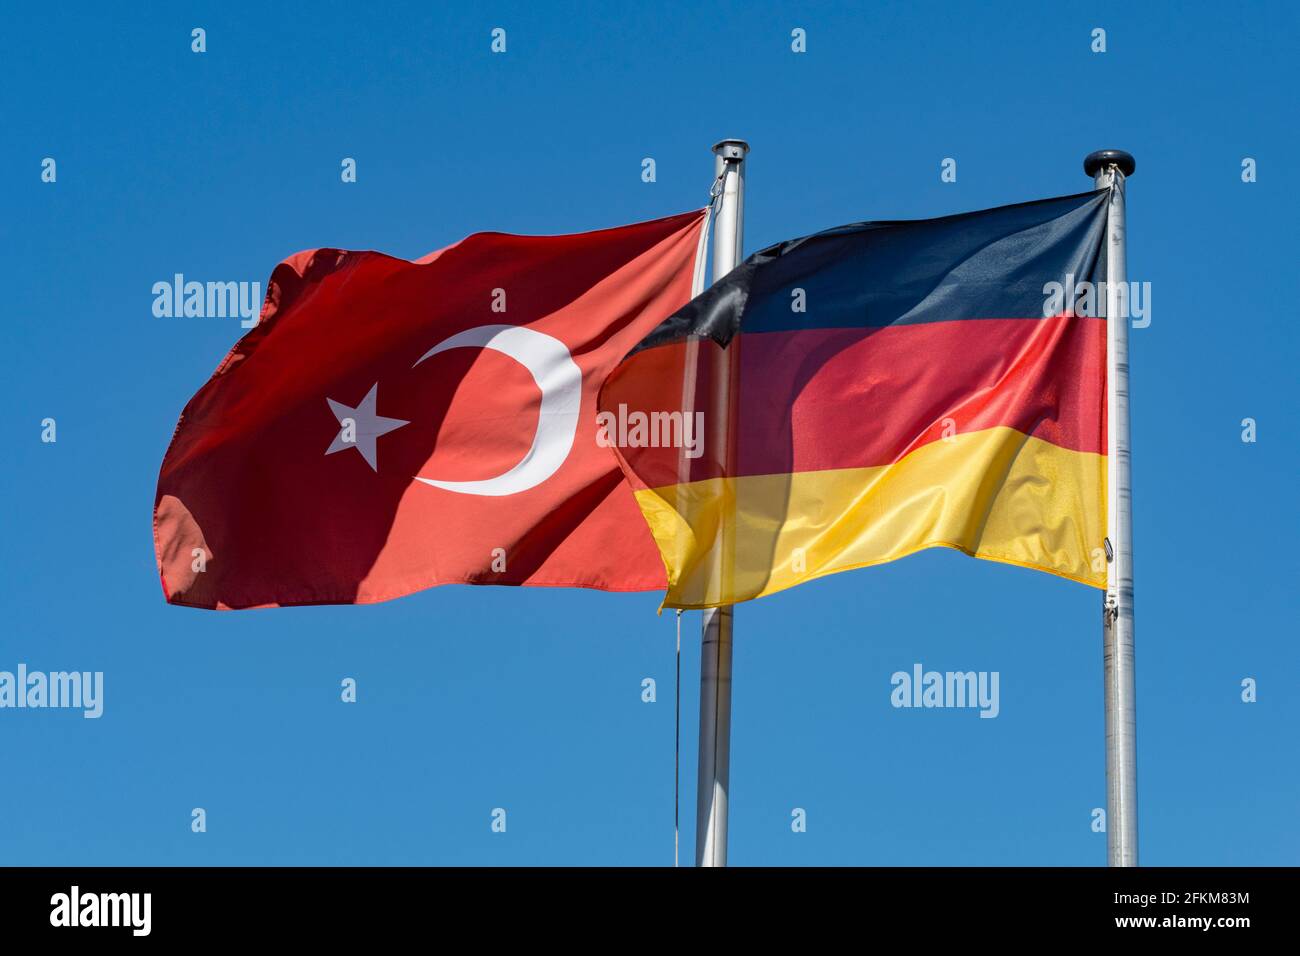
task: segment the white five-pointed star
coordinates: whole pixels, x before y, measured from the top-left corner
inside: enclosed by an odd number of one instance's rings
[[[376,438],[409,423],[405,421],[376,415],[377,382],[354,409],[327,397],[329,406],[340,425],[340,430],[325,453],[327,455],[349,448],[356,448],[373,470],[377,472]]]

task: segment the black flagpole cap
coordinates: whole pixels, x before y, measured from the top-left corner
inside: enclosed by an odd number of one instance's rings
[[[1107,149],[1093,152],[1086,157],[1083,165],[1085,173],[1090,177],[1095,178],[1097,173],[1105,167],[1115,165],[1126,178],[1134,173],[1136,165],[1134,157],[1129,153],[1122,150]]]

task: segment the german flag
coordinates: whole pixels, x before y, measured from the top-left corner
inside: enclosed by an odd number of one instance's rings
[[[665,607],[704,608],[751,600],[827,574],[888,562],[930,547],[950,547],[975,557],[1046,571],[1096,587],[1105,587],[1106,355],[1103,287],[1108,190],[929,220],[857,223],[771,246],[757,253],[655,329],[609,376],[599,398],[598,442],[614,446],[663,557],[668,579]]]

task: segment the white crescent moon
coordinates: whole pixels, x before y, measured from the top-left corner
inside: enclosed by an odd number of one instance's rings
[[[467,481],[447,481],[416,476],[417,481],[455,493],[489,496],[505,496],[519,493],[541,484],[560,468],[572,448],[580,414],[582,375],[566,346],[554,337],[523,327],[503,325],[488,325],[469,329],[448,338],[425,353],[412,368],[436,354],[456,348],[482,348],[494,350],[515,360],[530,372],[542,395],[538,423],[531,447],[521,460],[509,470],[493,478]]]

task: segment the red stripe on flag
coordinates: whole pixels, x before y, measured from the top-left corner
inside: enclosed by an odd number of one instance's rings
[[[930,323],[870,329],[837,329],[743,335],[737,475],[755,475],[883,465],[895,462],[918,447],[952,434],[1007,426],[1070,450],[1105,453],[1105,323],[1101,319],[1058,316],[1049,320],[989,319]]]

